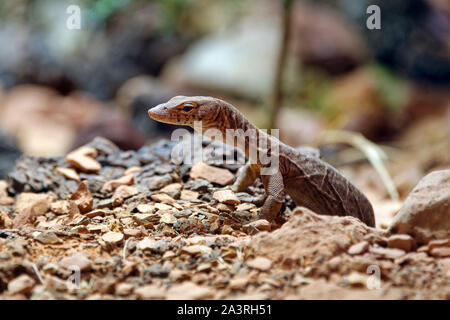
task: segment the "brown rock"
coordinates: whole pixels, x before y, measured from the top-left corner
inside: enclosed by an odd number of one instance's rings
[[[31,207],[29,207],[24,209],[15,216],[13,220],[13,227],[16,228],[21,228],[26,225],[28,224],[32,224],[34,220],[35,215],[34,213],[34,209]]]
[[[270,231],[271,229],[271,225],[267,220],[263,219],[259,219],[259,220],[254,221],[247,224],[243,225],[243,231],[251,235],[255,234],[261,231]]]
[[[212,250],[210,247],[203,245],[189,245],[191,246],[186,246],[182,248],[182,252],[183,252],[187,253],[191,255],[204,254],[204,253],[208,254],[212,252]]]
[[[141,236],[142,235],[142,231],[140,229],[134,228],[125,228],[123,231],[123,233],[125,237],[125,239],[127,239],[131,237],[135,237],[136,238]]]
[[[450,247],[438,247],[434,248],[430,251],[431,255],[432,255],[436,257],[450,257]]]
[[[248,278],[246,277],[236,277],[232,279],[231,279],[229,283],[229,285],[230,289],[235,290],[245,290],[247,286],[248,282]]]
[[[151,195],[151,199],[157,202],[164,203],[172,204],[176,202],[173,198],[168,195],[164,193],[159,193],[161,194],[155,194]]]
[[[444,239],[440,240],[434,240],[429,242],[427,246],[428,248],[427,252],[428,251],[431,252],[434,248],[443,247],[450,247],[450,239]]]
[[[87,231],[88,229],[89,233],[99,234],[104,233],[108,231],[108,227],[105,225],[94,225],[92,224],[87,226]]]
[[[236,211],[248,211],[252,209],[256,208],[256,205],[252,203],[242,203],[236,206]]]
[[[240,203],[240,202],[239,198],[235,195],[233,191],[229,190],[218,190],[213,193],[213,198],[217,200],[218,202],[227,204],[236,205]]]
[[[139,166],[134,166],[127,168],[124,173],[126,175],[134,174],[135,173],[140,171],[141,169],[141,167]]]
[[[181,190],[182,186],[180,183],[171,183],[162,188],[160,191],[165,193],[169,193]]]
[[[97,157],[97,150],[90,147],[84,146],[73,151],[66,156],[66,162],[81,170],[85,172],[97,172],[101,170],[101,164],[94,159]]]
[[[446,239],[450,238],[450,170],[433,171],[423,178],[411,192],[405,201],[403,206],[395,217],[389,229],[391,233],[411,234],[417,241],[425,243],[434,239]]]
[[[153,213],[154,209],[153,205],[149,204],[140,204],[137,206],[137,210],[142,213]]]
[[[91,218],[91,219],[96,217],[103,216],[105,215],[105,211],[101,209],[97,209],[93,210],[84,214],[85,217],[90,218]]]
[[[192,282],[183,282],[185,283],[174,285],[168,290],[166,298],[169,300],[193,300],[208,299],[214,297],[214,291],[210,288],[197,285]]]
[[[157,223],[159,223],[159,221],[161,217],[157,214],[147,214],[141,213],[143,214],[135,214],[132,216],[133,220],[142,225],[145,227],[147,227]]]
[[[105,233],[102,237],[103,241],[110,244],[119,244],[123,242],[124,237],[123,233],[110,231],[110,232]]]
[[[268,271],[272,266],[272,261],[264,257],[257,257],[253,259],[248,261],[247,260],[247,265],[251,268],[256,269],[262,271]]]
[[[198,199],[199,195],[199,193],[195,191],[187,190],[182,190],[180,195],[180,199],[183,200],[194,200]]]
[[[73,266],[77,266],[80,270],[81,271],[87,271],[91,269],[91,262],[83,253],[79,252],[72,256],[68,257],[62,259],[59,263],[60,266],[68,269]]]
[[[55,213],[58,214],[62,215],[66,214],[73,215],[80,213],[79,209],[76,203],[72,201],[68,200],[60,200],[53,202],[50,206],[50,210]]]
[[[56,173],[64,176],[69,179],[79,182],[81,181],[80,177],[76,171],[72,168],[57,167],[55,170]]]
[[[395,248],[403,250],[407,252],[412,251],[416,246],[415,240],[411,237],[412,236],[402,234],[400,235],[393,235],[388,238],[388,247],[391,248]]]
[[[175,218],[170,212],[166,212],[161,215],[160,222],[168,224],[175,224],[173,223],[177,222],[177,218]]]
[[[227,185],[231,184],[234,180],[234,176],[229,170],[221,168],[214,167],[207,164],[203,162],[199,162],[194,165],[191,169],[190,173],[190,177],[194,179],[199,178],[221,185]]]
[[[124,200],[134,195],[138,194],[139,191],[136,187],[123,185],[117,188],[114,193],[113,198],[113,206],[117,206],[123,203]]]
[[[132,284],[128,283],[120,282],[122,283],[118,283],[115,287],[115,294],[119,295],[120,296],[125,296],[130,295],[133,291],[134,287]]]
[[[31,291],[31,290],[34,286],[36,282],[35,280],[26,274],[23,274],[18,277],[12,280],[8,283],[8,293],[12,295],[15,294],[26,294]]]
[[[111,192],[115,190],[120,186],[127,185],[132,185],[134,182],[134,178],[133,174],[129,174],[121,177],[120,178],[108,181],[103,185],[102,190],[104,192]]]
[[[353,245],[348,249],[347,253],[351,255],[359,255],[365,253],[369,248],[369,243],[366,241],[362,241]]]
[[[135,290],[135,292],[141,300],[142,299],[148,300],[151,299],[163,299],[166,297],[166,293],[165,289],[159,286],[155,285],[146,285],[144,286],[139,288]]]
[[[139,249],[143,251],[149,250],[153,250],[155,247],[155,242],[154,240],[149,238],[146,238],[138,242],[137,247]]]
[[[246,256],[253,255],[258,256],[269,257],[273,261],[283,261],[287,257],[303,257],[303,263],[308,265],[317,264],[318,251],[323,258],[330,259],[340,252],[346,252],[349,247],[355,243],[363,241],[365,236],[370,235],[376,235],[382,232],[369,227],[356,218],[324,215],[319,215],[305,208],[298,207],[292,213],[293,215],[280,228],[269,233],[265,232],[254,235],[249,243],[245,247]]]
[[[390,259],[395,259],[405,255],[405,251],[403,250],[390,248],[376,247],[372,247],[370,250],[370,252],[383,258]]]
[[[85,181],[84,181],[79,184],[79,185],[77,190],[73,193],[69,199],[70,200],[74,201],[78,208],[81,213],[86,213],[92,210],[93,204],[93,198],[91,193],[89,190]]]
[[[18,197],[16,203],[16,208],[17,212],[21,212],[26,208],[33,208],[33,211],[36,216],[44,214],[49,211],[51,203],[56,200],[56,196],[51,193],[41,193],[43,194],[23,192]]]

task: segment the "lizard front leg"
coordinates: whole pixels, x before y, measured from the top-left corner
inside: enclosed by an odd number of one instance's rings
[[[253,184],[256,179],[257,179],[260,173],[260,169],[258,165],[247,162],[245,166],[242,168],[240,173],[231,187],[232,192],[238,192],[245,191],[249,186]]]
[[[285,197],[283,178],[280,172],[278,170],[275,174],[271,175],[262,175],[261,178],[264,185],[267,197],[262,208],[260,212],[260,217],[269,221],[270,222],[274,220],[277,215],[280,211],[284,201]]]

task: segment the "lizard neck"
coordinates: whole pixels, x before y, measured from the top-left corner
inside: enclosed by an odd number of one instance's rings
[[[237,109],[229,104],[221,106],[220,112],[221,112],[220,120],[215,124],[215,128],[220,130],[225,140],[224,142],[228,144],[241,149],[245,153],[246,157],[254,163],[260,164],[260,154],[265,156],[274,138],[270,136],[265,132],[259,129],[253,124]]]

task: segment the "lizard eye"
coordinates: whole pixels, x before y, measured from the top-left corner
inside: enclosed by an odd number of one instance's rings
[[[187,104],[184,104],[182,109],[184,112],[188,112],[192,110],[194,107],[194,105],[189,103],[185,103]]]

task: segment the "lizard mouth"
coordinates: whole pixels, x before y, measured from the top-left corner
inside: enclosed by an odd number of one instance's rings
[[[152,108],[148,110],[148,114],[152,119],[160,122],[169,123],[169,124],[173,122],[170,121],[170,115],[167,109],[168,108],[161,105],[159,105],[157,106]]]

